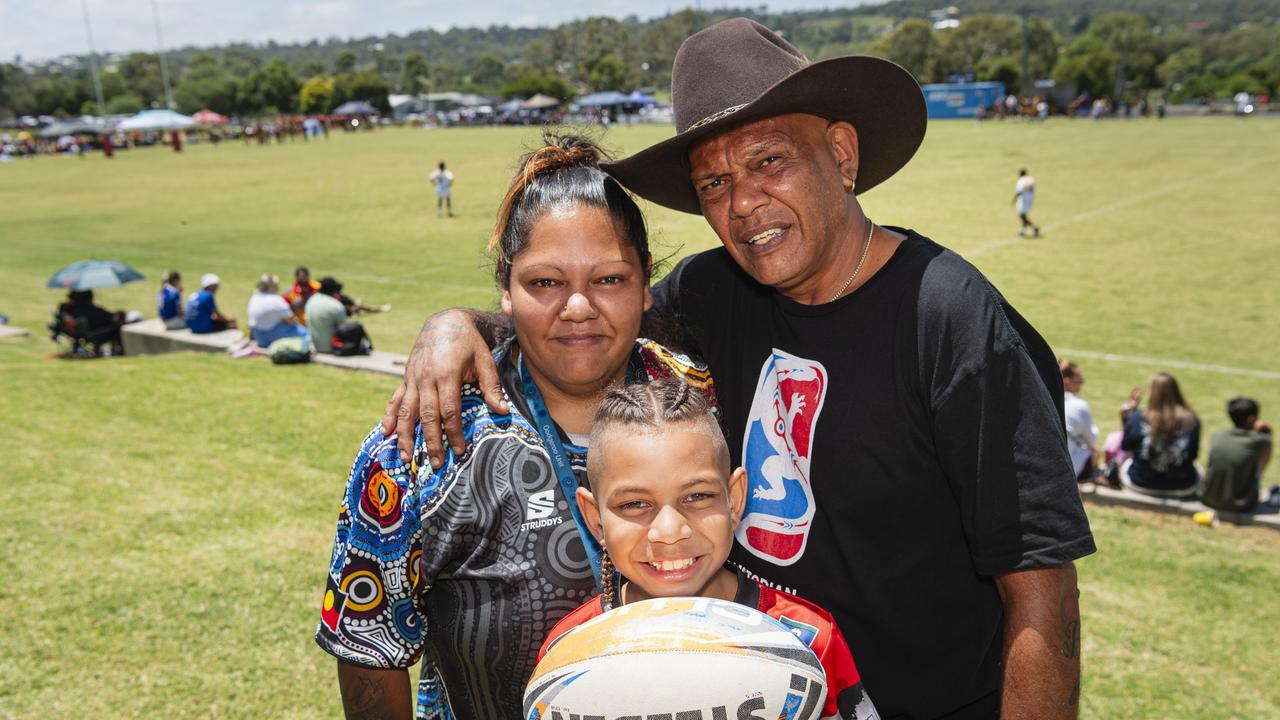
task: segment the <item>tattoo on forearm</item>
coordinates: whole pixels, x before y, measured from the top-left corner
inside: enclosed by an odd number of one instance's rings
[[[342,698],[345,715],[348,720],[377,720],[390,716],[390,708],[385,706],[386,690],[384,681],[380,678],[373,678],[362,675],[356,678],[348,686],[343,689]]]
[[[1073,620],[1068,622],[1064,628],[1063,643],[1062,642],[1061,652],[1064,658],[1072,660],[1078,660],[1080,652],[1080,624],[1078,620]]]
[[[427,329],[431,334],[425,343],[433,347],[438,347],[452,344],[456,341],[462,330],[462,326],[455,321],[441,321],[429,323]]]
[[[1080,641],[1080,620],[1069,620],[1064,627],[1063,642],[1061,650],[1063,657],[1068,660],[1078,663],[1081,654]],[[1081,690],[1081,679],[1078,664],[1075,666],[1076,676],[1068,700],[1069,707],[1074,708],[1078,706]]]

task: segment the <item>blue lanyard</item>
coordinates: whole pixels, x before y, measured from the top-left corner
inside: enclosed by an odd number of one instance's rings
[[[597,586],[601,588],[601,561],[602,547],[588,529],[576,501],[576,490],[580,486],[570,466],[567,455],[559,438],[559,434],[542,398],[541,394],[526,368],[521,354],[518,360],[518,367],[527,403],[532,414],[536,429],[549,455],[561,488],[584,546]]]

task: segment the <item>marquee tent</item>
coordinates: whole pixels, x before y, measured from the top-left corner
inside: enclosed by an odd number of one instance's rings
[[[225,116],[206,108],[194,113],[192,117],[196,124],[201,126],[220,125],[227,124],[230,120]]]
[[[581,107],[612,107],[630,104],[633,104],[629,97],[617,91],[605,91],[593,93],[579,100],[577,100],[575,104]]]
[[[44,139],[51,139],[63,136],[88,135],[100,135],[106,132],[104,128],[90,123],[75,120],[53,123],[40,130],[38,136]]]
[[[144,130],[172,130],[195,126],[195,121],[189,116],[183,115],[171,110],[147,110],[139,113],[119,123],[116,129],[123,131]]]
[[[538,93],[522,103],[521,107],[525,109],[535,110],[551,108],[559,105],[560,101],[555,98]]]
[[[369,103],[364,101],[349,101],[339,106],[333,110],[331,114],[341,116],[352,116],[375,115],[379,114],[379,111]]]

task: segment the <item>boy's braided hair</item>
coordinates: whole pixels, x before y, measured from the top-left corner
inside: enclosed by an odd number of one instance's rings
[[[607,612],[617,606],[617,596],[615,578],[616,570],[609,555],[607,549],[603,549],[601,559],[601,579],[604,602],[604,610]]]
[[[703,394],[683,382],[672,380],[657,380],[645,383],[638,383],[612,389],[606,395],[600,404],[594,418],[592,433],[594,447],[595,436],[617,425],[639,426],[654,429],[670,424],[705,419],[712,424],[716,424],[708,403]]]

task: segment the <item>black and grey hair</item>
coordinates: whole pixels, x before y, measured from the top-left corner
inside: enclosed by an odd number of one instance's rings
[[[499,209],[497,221],[489,242],[489,249],[496,261],[495,277],[502,288],[509,287],[511,263],[524,249],[534,224],[554,208],[580,204],[605,210],[614,221],[621,235],[637,251],[647,284],[652,259],[644,217],[634,199],[613,179],[600,169],[599,162],[608,157],[591,139],[574,135],[558,135],[547,131],[543,137],[543,146],[524,156]]]

